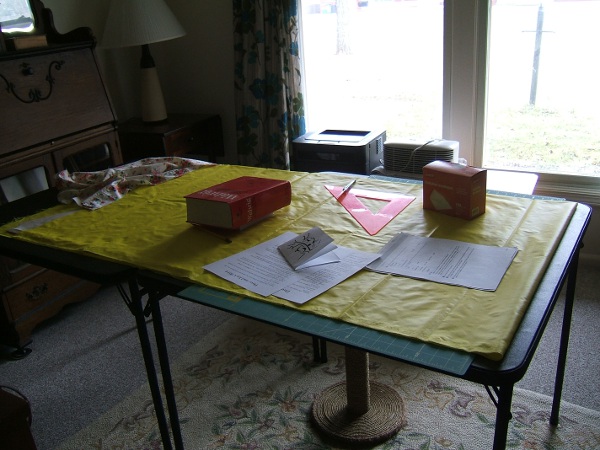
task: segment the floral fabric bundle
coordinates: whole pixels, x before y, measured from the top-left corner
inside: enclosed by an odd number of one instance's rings
[[[117,201],[137,186],[148,185],[156,185],[203,167],[216,165],[214,163],[179,157],[157,157],[153,158],[145,158],[138,161],[96,172],[77,172],[71,173],[67,170],[63,170],[56,175],[56,187],[59,191],[58,200],[66,204],[72,201],[84,208],[91,210],[98,209],[106,205]]]

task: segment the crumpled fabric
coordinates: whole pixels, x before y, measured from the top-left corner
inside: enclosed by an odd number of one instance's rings
[[[153,157],[143,159],[130,163],[100,171],[90,172],[77,172],[71,173],[67,170],[63,170],[56,175],[56,187],[59,191],[58,196],[59,203],[67,204],[74,202],[81,207],[91,210],[95,210],[112,203],[120,199],[134,188],[144,185],[156,185],[178,177],[202,167],[211,166],[216,164],[199,160],[177,157]]]

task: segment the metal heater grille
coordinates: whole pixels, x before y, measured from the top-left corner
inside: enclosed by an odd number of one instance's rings
[[[431,162],[439,160],[452,162],[456,162],[458,157],[458,142],[445,140],[432,140],[422,144],[411,142],[386,142],[384,145],[383,164],[383,168],[387,171],[412,174],[422,174],[423,167]]]

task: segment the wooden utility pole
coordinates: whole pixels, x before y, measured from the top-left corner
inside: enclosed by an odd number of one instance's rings
[[[337,20],[337,54],[347,55],[352,54],[352,18],[357,7],[356,0],[337,0],[336,4]]]
[[[529,103],[531,106],[535,106],[537,93],[537,88],[539,72],[539,65],[544,21],[544,12],[543,5],[541,2],[538,9],[535,43],[532,71],[532,77],[530,91],[530,98]]]

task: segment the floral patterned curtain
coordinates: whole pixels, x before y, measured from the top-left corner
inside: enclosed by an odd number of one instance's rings
[[[302,73],[300,65],[298,0],[233,0],[235,68],[235,89],[237,144],[239,164],[251,166],[290,169],[290,156],[293,139],[305,133],[304,106],[302,91]]]

